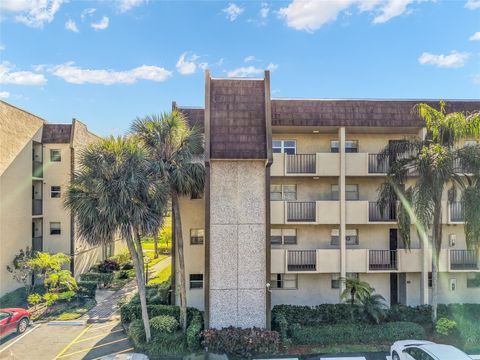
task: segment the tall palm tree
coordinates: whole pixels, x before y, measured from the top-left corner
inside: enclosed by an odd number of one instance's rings
[[[450,201],[456,196],[456,188],[461,189],[464,208],[466,241],[469,248],[478,249],[480,242],[480,175],[480,145],[458,148],[459,141],[472,137],[478,138],[480,134],[480,111],[469,114],[458,112],[446,114],[445,102],[440,102],[439,110],[423,103],[416,105],[414,109],[425,122],[427,131],[425,139],[407,139],[403,141],[389,143],[380,156],[390,162],[387,179],[380,187],[379,200],[380,210],[387,209],[398,199],[397,219],[400,237],[408,249],[410,245],[410,225],[414,224],[424,248],[432,247],[432,318],[436,320],[438,296],[438,261],[442,243],[442,196],[450,185]],[[432,237],[427,235],[431,231]]]
[[[369,297],[373,291],[372,287],[366,282],[361,280],[357,277],[347,277],[347,278],[340,280],[345,282],[345,288],[341,294],[341,298],[345,300],[349,299],[349,301],[352,306],[357,303],[361,303],[363,299]]]
[[[79,235],[91,244],[98,245],[111,242],[115,234],[119,234],[126,241],[135,269],[143,320],[147,342],[151,337],[146,302],[143,256],[140,239],[141,235],[156,235],[162,224],[162,217],[167,204],[168,194],[168,188],[163,180],[153,168],[147,152],[134,138],[115,138],[111,137],[93,144],[84,150],[80,157],[80,170],[75,174],[66,192],[65,206],[69,208],[75,216],[78,226],[77,230]]]
[[[158,172],[165,178],[170,190],[171,197],[176,251],[178,255],[179,275],[178,281],[180,306],[180,318],[183,331],[187,328],[187,307],[184,250],[182,228],[179,201],[179,197],[202,193],[204,188],[205,170],[204,164],[201,158],[203,154],[203,134],[195,127],[189,127],[185,117],[179,112],[175,110],[170,113],[166,113],[136,119],[131,126],[131,132],[140,139],[149,151],[152,159],[154,159]]]

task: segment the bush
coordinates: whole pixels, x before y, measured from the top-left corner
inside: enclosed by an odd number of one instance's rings
[[[122,263],[120,267],[122,271],[123,270],[132,270],[134,268],[132,263],[130,262],[124,262],[126,263]]]
[[[448,318],[441,318],[437,320],[435,329],[437,333],[447,336],[450,335],[453,330],[457,327],[457,323],[455,321],[447,319]]]
[[[130,338],[134,344],[135,348],[139,349],[140,350],[144,350],[146,341],[145,332],[143,324],[143,321],[140,319],[134,319],[130,324],[128,328],[128,334]]]
[[[288,335],[288,323],[286,319],[284,314],[280,312],[278,312],[273,315],[272,322],[272,329],[278,331],[279,333],[281,346],[285,349],[287,348],[289,344]]]
[[[172,333],[176,330],[177,330],[179,326],[179,322],[174,317],[167,315],[163,315],[161,316],[157,316],[150,319],[150,325],[153,333],[157,334],[156,333],[160,332],[165,333]]]
[[[282,313],[290,326],[294,324],[307,325],[334,324],[343,323],[362,322],[363,320],[358,314],[358,306],[353,307],[349,304],[322,304],[314,307],[290,305],[275,305],[272,311],[272,318],[275,318],[277,314]]]
[[[229,357],[243,359],[249,359],[256,355],[265,354],[273,354],[278,351],[279,339],[279,334],[275,331],[264,330],[257,328],[245,329],[229,327],[221,329],[209,329],[202,332],[203,340],[203,344],[210,352],[219,353],[226,353]]]
[[[112,282],[114,278],[114,274],[112,273],[89,272],[88,272],[87,273],[81,274],[80,277],[82,281],[94,281],[98,284],[104,287],[105,287],[109,286]]]
[[[421,325],[429,329],[432,327],[432,309],[430,305],[422,305],[414,307],[403,305],[394,305],[388,310],[386,318],[387,322],[397,321],[408,322],[413,322]]]
[[[29,305],[34,306],[40,303],[42,300],[43,299],[41,295],[36,293],[32,293],[34,294],[30,294],[27,298],[27,302],[28,300]]]
[[[97,268],[100,273],[111,273],[111,272],[120,270],[120,268],[119,264],[116,259],[111,258],[109,259],[105,259],[104,261],[97,265]]]
[[[129,274],[128,271],[123,270],[119,271],[116,275],[116,278],[119,279],[127,279],[129,278]]]
[[[97,287],[97,282],[95,281],[79,281],[78,284],[79,290],[78,295],[90,298],[95,298],[95,295]]]
[[[200,341],[201,339],[200,335],[203,328],[203,318],[200,312],[193,312],[192,319],[186,330],[186,338],[187,346],[189,351],[193,352],[199,349],[201,345]]]
[[[477,318],[473,318],[475,319],[467,320],[463,319],[462,321],[458,323],[458,333],[460,340],[463,345],[465,351],[476,351],[474,352],[480,351],[480,325]]]
[[[293,326],[291,330],[293,342],[296,344],[308,345],[309,344],[319,345],[348,344],[356,343],[361,344],[390,344],[395,341],[405,339],[426,338],[425,330],[418,324],[407,322],[392,322],[381,325],[353,324],[326,325],[320,326]]]

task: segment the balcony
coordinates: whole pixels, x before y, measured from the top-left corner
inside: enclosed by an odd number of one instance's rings
[[[369,250],[369,270],[398,270],[397,254],[397,250]]]
[[[387,173],[387,172],[389,168],[389,158],[386,156],[379,154],[368,154],[368,173],[371,174],[382,174]]]
[[[370,222],[395,222],[397,218],[397,204],[393,203],[387,206],[382,210],[377,202],[369,202],[369,206],[368,213]]]
[[[294,155],[286,155],[286,174],[316,174],[316,154],[298,154]]]
[[[463,202],[457,201],[455,202],[450,202],[449,205],[449,218],[450,222],[464,222],[464,211]]]
[[[42,199],[32,199],[32,215],[42,215]]]
[[[294,272],[299,271],[316,272],[316,250],[288,250],[287,254],[287,267],[288,271],[292,271]]]
[[[287,202],[287,222],[316,222],[316,202]]]
[[[450,270],[478,270],[478,253],[474,250],[449,250],[450,255],[449,257],[450,265]]]
[[[43,249],[43,237],[41,236],[37,236],[32,238],[32,250],[37,251],[42,251]]]
[[[43,178],[43,164],[41,161],[37,161],[33,160],[32,163],[32,176],[38,178]]]

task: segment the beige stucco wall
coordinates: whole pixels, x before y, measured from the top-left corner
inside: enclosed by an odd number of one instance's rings
[[[242,327],[266,327],[266,232],[265,228],[266,214],[265,161],[218,161],[212,160],[210,164],[210,290],[210,303],[209,310],[211,327],[218,328],[232,325]]]

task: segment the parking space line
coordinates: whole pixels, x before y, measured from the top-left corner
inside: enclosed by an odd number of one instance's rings
[[[91,330],[93,331],[105,328],[106,327],[110,327],[108,326],[112,327],[112,323],[109,323],[109,324],[98,327],[95,327]],[[94,325],[92,324],[91,324],[92,326]]]
[[[109,354],[108,355],[115,355],[120,354],[134,350],[134,348],[132,347],[121,351]],[[104,355],[97,358],[92,359],[94,360],[98,360],[102,358],[107,355]]]
[[[103,333],[99,335],[94,336],[84,339],[79,340],[74,343],[76,344],[89,340],[90,340],[101,337],[107,337],[111,334],[118,332],[123,331],[123,329],[119,329],[119,330],[112,331],[107,334]]]
[[[40,326],[42,324],[37,324],[37,325],[33,327],[33,328],[21,335],[16,339],[12,342],[6,346],[4,348],[0,349],[0,353],[4,351],[13,345],[27,335],[32,332]]]
[[[54,359],[55,360],[61,357],[72,345],[82,336],[94,325],[92,324],[90,324],[73,340],[59,353],[58,353]]]
[[[98,348],[106,346],[112,344],[120,342],[126,340],[128,340],[128,336],[124,338],[120,339],[103,344],[91,347],[86,348],[70,353],[65,354],[60,356],[57,356],[57,358],[63,358],[78,354],[79,353],[80,353],[92,350]]]

